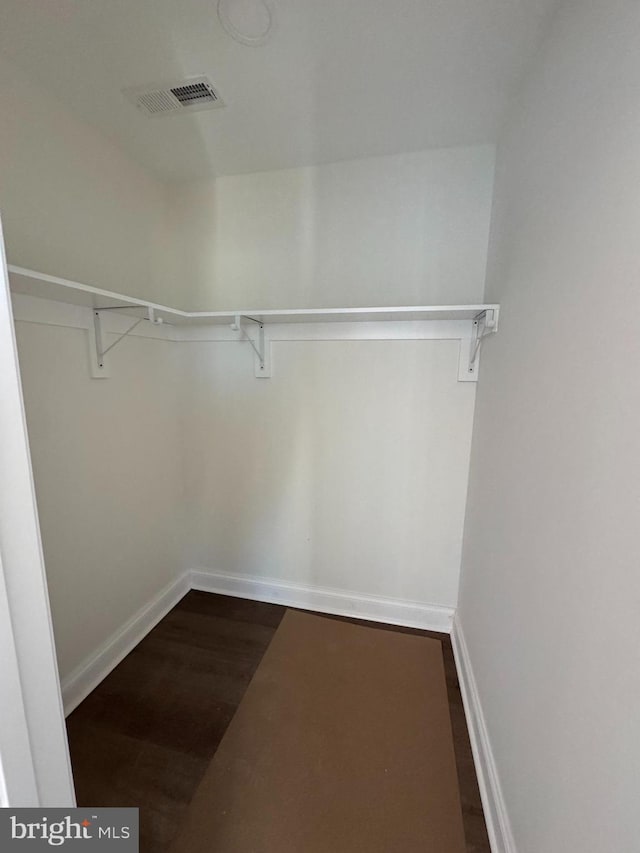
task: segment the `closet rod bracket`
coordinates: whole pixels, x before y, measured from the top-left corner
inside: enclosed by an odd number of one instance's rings
[[[240,336],[240,340],[244,340],[249,343],[254,352],[254,371],[256,378],[271,378],[271,342],[265,334],[264,324],[260,320],[246,315],[236,314],[233,321],[230,326],[233,331],[239,332]],[[257,326],[257,334],[255,339],[249,335],[243,324],[244,319]]]

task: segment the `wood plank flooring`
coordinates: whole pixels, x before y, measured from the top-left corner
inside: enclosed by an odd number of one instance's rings
[[[82,806],[136,806],[140,808],[141,853],[165,853],[174,837],[190,801],[285,611],[284,607],[191,590],[66,720],[78,802]],[[450,640],[446,635],[385,626],[389,630],[423,634],[439,639],[442,644],[468,853],[490,853]]]

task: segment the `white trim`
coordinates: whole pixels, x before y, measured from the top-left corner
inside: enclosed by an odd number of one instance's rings
[[[191,575],[191,588],[193,589],[266,602],[331,614],[445,633],[450,633],[455,609],[449,607],[374,596],[349,591],[311,586],[271,579],[232,575],[204,570],[192,570]]]
[[[70,714],[88,695],[180,600],[189,590],[189,573],[185,572],[176,580],[170,583],[136,613],[117,631],[67,676],[61,684],[65,715]]]
[[[509,819],[489,738],[488,732],[462,627],[458,615],[453,618],[451,640],[460,686],[482,802],[492,853],[517,853]]]
[[[2,726],[0,726],[0,807],[7,807],[11,804],[38,803],[38,787],[30,740],[28,721],[20,677],[20,666],[14,639],[10,603],[7,592],[0,553],[0,650],[0,683],[4,700]]]
[[[30,807],[66,807],[75,805],[72,773],[64,722],[49,603],[17,353],[2,230],[0,223],[0,552],[3,556],[0,571],[2,633],[1,639],[0,695],[10,711],[3,715],[0,737],[0,794],[4,805]]]
[[[198,570],[184,572],[178,579],[170,583],[62,680],[61,686],[65,715],[70,714],[179,601],[191,589],[226,595],[367,620],[445,633],[451,632],[454,609],[450,608],[292,583]]]

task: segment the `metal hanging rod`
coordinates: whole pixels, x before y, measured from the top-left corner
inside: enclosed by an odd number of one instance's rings
[[[96,308],[93,310],[101,312],[103,311],[120,310],[124,309],[129,310],[134,310],[138,309],[143,308],[147,311],[148,306],[142,305],[118,305],[114,306],[108,306]],[[146,317],[142,319],[147,319]]]

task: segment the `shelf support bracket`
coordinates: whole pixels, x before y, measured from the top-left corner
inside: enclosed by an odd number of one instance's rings
[[[492,308],[479,312],[474,318],[471,325],[471,334],[461,340],[458,377],[458,381],[470,381],[477,382],[481,347],[484,339],[497,332],[498,328],[498,311]]]
[[[142,316],[136,320],[108,346],[104,347],[101,311],[112,309],[94,309],[93,314],[93,323],[89,330],[90,338],[91,374],[93,378],[109,378],[109,370],[106,355],[113,349],[138,326],[146,319],[154,325],[159,325],[163,322],[162,318],[156,318],[153,307],[147,306],[147,316]]]
[[[231,329],[240,333],[241,339],[247,341],[254,351],[254,370],[256,378],[271,378],[271,341],[266,338],[264,324],[260,321],[248,316],[237,314],[231,324]],[[247,320],[258,326],[257,339],[255,341],[247,332],[243,325],[243,320]]]

